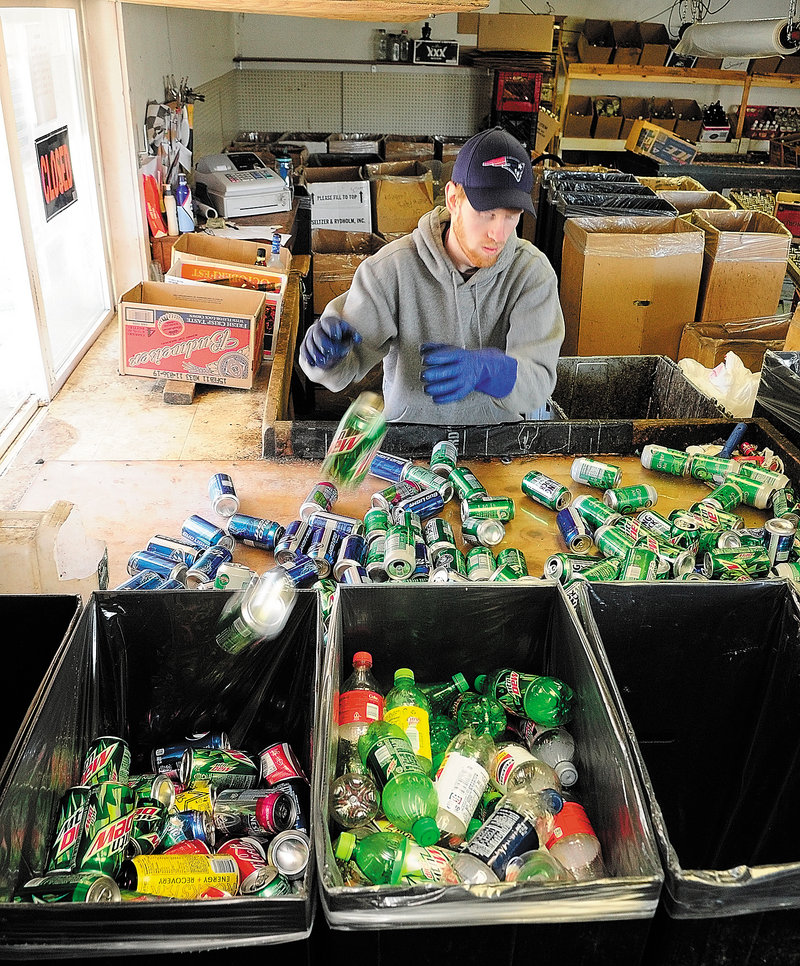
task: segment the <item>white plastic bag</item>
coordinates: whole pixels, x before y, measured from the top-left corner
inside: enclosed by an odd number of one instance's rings
[[[740,357],[735,352],[727,352],[724,361],[712,369],[708,369],[695,360],[688,358],[680,360],[678,364],[688,380],[705,395],[715,400],[735,418],[747,418],[752,416],[755,401],[760,381],[760,373],[753,373],[745,367]]]

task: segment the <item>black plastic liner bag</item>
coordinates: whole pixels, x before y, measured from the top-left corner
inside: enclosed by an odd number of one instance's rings
[[[179,901],[16,903],[10,901],[16,889],[45,869],[63,792],[78,783],[88,745],[99,736],[117,736],[129,742],[132,774],[151,773],[151,751],[200,731],[225,731],[232,747],[255,756],[269,744],[288,742],[309,778],[311,774],[311,741],[316,675],[319,659],[317,594],[300,590],[282,632],[275,639],[254,644],[233,656],[219,648],[214,639],[218,618],[233,594],[225,591],[105,592],[93,593],[67,643],[59,653],[21,729],[15,755],[8,758],[0,779],[0,938],[4,954],[17,958],[106,956],[140,953],[166,953],[284,942],[306,938],[311,930],[315,888],[312,859],[297,892],[277,898],[236,897],[211,901]]]
[[[315,750],[312,806],[322,901],[327,920],[334,929],[367,930],[397,928],[569,923],[574,938],[587,950],[595,948],[575,922],[636,920],[646,927],[657,905],[662,876],[644,804],[606,683],[558,583],[544,582],[532,586],[390,585],[339,587],[333,607],[323,677]],[[481,886],[426,884],[345,887],[331,847],[340,830],[328,824],[330,780],[335,768],[338,738],[334,719],[340,684],[351,672],[354,653],[365,650],[372,654],[372,670],[384,695],[391,688],[396,668],[410,667],[419,683],[441,681],[460,671],[472,685],[476,676],[502,667],[558,677],[575,689],[574,712],[568,726],[579,750],[581,773],[575,789],[601,842],[608,876],[593,881],[545,884],[504,882]],[[492,933],[499,944],[505,929]]]
[[[737,583],[583,584],[577,605],[589,639],[612,684],[616,704],[624,722],[647,798],[666,874],[663,899],[669,914],[677,919],[697,919],[800,908],[800,772],[800,603],[788,580]],[[791,913],[796,938],[800,943],[800,915]]]
[[[0,617],[7,628],[30,627],[31,615],[35,614],[35,632],[26,636],[24,647],[24,659],[13,663],[13,686],[7,687],[3,697],[3,711],[0,720],[0,761],[14,754],[15,737],[30,705],[44,684],[47,670],[77,621],[82,609],[81,597],[77,595],[0,595]]]
[[[754,415],[764,415],[796,445],[800,447],[800,352],[767,350],[764,357],[754,411]]]
[[[542,243],[547,233],[547,221],[550,214],[551,205],[550,198],[550,187],[579,182],[588,182],[594,184],[608,184],[625,183],[632,186],[636,191],[640,183],[634,175],[617,171],[597,171],[562,169],[545,169],[542,173],[542,180],[538,200],[536,219],[535,243],[537,247],[542,248]]]

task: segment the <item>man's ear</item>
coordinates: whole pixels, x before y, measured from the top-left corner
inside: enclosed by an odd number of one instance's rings
[[[457,191],[455,183],[449,180],[445,186],[445,196],[446,206],[451,215],[455,213],[457,206]]]

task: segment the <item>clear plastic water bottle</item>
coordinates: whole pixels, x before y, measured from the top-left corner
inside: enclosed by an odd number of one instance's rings
[[[420,761],[404,731],[399,727],[386,721],[371,723],[366,733],[358,739],[359,754],[375,779],[381,792],[382,809],[388,820],[404,831],[410,831],[420,845],[431,845],[438,841],[439,831],[435,818],[438,811],[438,797],[433,783],[423,770]]]
[[[508,712],[531,719],[542,725],[558,726],[564,724],[569,719],[573,697],[572,687],[553,677],[524,673],[508,668],[501,668],[488,675],[480,675],[475,682],[475,690],[488,694],[498,700]]]
[[[385,721],[399,726],[405,732],[426,773],[430,774],[432,767],[432,758],[430,738],[430,705],[427,698],[415,683],[414,671],[402,667],[395,672],[394,685],[386,696],[383,716]]]
[[[583,806],[575,800],[568,800],[555,818],[550,836],[546,839],[546,846],[573,878],[579,881],[592,880],[606,875],[601,846]]]
[[[347,741],[339,741],[339,764],[337,768],[337,775],[331,785],[330,794],[330,808],[331,816],[338,825],[346,829],[360,827],[376,818],[380,807],[380,797],[377,786],[367,768],[360,759],[356,745]]]
[[[279,232],[274,232],[272,238],[270,255],[266,267],[273,270],[283,271],[283,267],[280,254],[281,246],[281,237]]]
[[[494,743],[489,735],[467,729],[456,736],[449,746],[434,782],[439,800],[437,824],[442,832],[465,837],[470,820],[473,816],[489,783],[489,766],[494,754]]]
[[[527,746],[534,756],[552,767],[559,779],[562,788],[568,788],[575,784],[578,778],[578,772],[574,763],[575,753],[575,742],[573,736],[563,727],[541,731]]]
[[[567,882],[573,879],[556,858],[545,847],[541,846],[539,848],[518,856],[511,860],[506,868],[505,881],[546,883],[547,882]]]
[[[377,62],[385,62],[388,58],[387,34],[385,29],[380,28],[375,31],[375,38],[374,57]]]
[[[353,671],[342,685],[340,691],[338,717],[338,733],[341,740],[355,743],[367,729],[371,723],[382,719],[384,708],[384,697],[380,692],[378,684],[371,672],[373,658],[369,652],[360,651],[353,655]]]
[[[555,770],[542,761],[536,758],[523,746],[514,742],[510,742],[499,746],[490,764],[490,776],[493,785],[501,791],[515,787],[524,786],[533,791],[541,791],[550,788],[560,791],[561,785]]]

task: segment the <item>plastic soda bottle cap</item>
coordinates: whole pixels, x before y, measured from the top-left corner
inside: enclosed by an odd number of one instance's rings
[[[343,861],[348,861],[351,857],[355,848],[357,839],[352,833],[344,832],[340,834],[336,843],[335,850],[335,857]]]
[[[568,787],[574,784],[577,780],[578,776],[576,767],[572,762],[566,761],[560,761],[553,767],[563,787]]]
[[[435,820],[429,817],[424,817],[417,820],[412,827],[412,834],[419,845],[426,846],[434,845],[439,839],[441,834]]]
[[[395,671],[395,681],[407,679],[413,681],[415,680],[414,672],[410,669],[406,668],[400,668]]]
[[[370,667],[372,666],[372,657],[370,653],[365,651],[359,651],[354,654],[353,659],[353,664]]]
[[[478,675],[475,680],[475,690],[480,693],[484,692],[483,691],[483,686],[486,679],[486,675]]]
[[[456,673],[453,677],[453,681],[459,690],[463,693],[469,690],[469,685],[465,677],[460,673]]]

